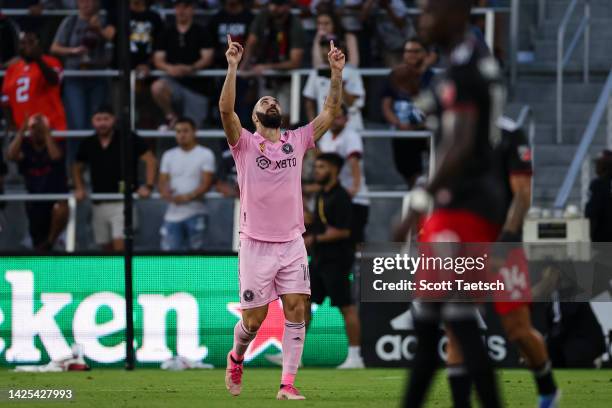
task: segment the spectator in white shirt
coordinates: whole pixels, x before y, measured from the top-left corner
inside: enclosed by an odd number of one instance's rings
[[[365,90],[361,76],[356,68],[347,65],[342,73],[343,79],[343,103],[348,107],[348,120],[347,127],[358,131],[363,130],[363,121],[361,113],[361,109],[364,105],[365,101]],[[305,107],[308,121],[312,121],[321,110],[322,112],[325,99],[329,92],[331,71],[327,65],[321,65],[314,68],[309,75],[302,93],[305,98]],[[329,45],[330,41],[333,41],[337,47],[343,48],[336,36],[323,36],[320,41],[319,46],[321,54],[324,58],[323,61],[327,61],[327,55],[330,50]]]
[[[344,159],[345,163],[340,172],[339,177],[340,184],[346,189],[352,198],[351,219],[351,239],[356,245],[365,241],[365,229],[368,219],[370,200],[365,197],[358,195],[367,193],[363,162],[363,142],[358,132],[348,127],[349,118],[347,109],[343,104],[341,112],[335,118],[329,131],[325,133],[317,143],[319,150],[323,153],[336,153]]]
[[[204,242],[204,232],[206,228],[206,219],[207,209],[203,199],[204,194],[209,191],[212,185],[215,166],[215,160],[213,152],[209,149],[198,144],[196,137],[196,124],[191,118],[179,118],[175,126],[176,138],[178,146],[165,152],[162,157],[159,184],[159,189],[162,196],[169,204],[161,231],[161,250],[174,251],[196,250],[202,249]]]

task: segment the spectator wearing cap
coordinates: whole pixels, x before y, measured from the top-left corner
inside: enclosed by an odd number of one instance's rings
[[[156,68],[165,71],[167,76],[157,80],[152,84],[151,89],[154,100],[163,112],[168,126],[173,127],[178,116],[185,116],[193,119],[197,126],[201,127],[208,114],[209,102],[206,95],[205,82],[193,76],[196,72],[212,65],[214,57],[213,42],[207,31],[201,26],[194,22],[194,5],[192,0],[175,0],[175,6],[176,20],[174,25],[166,28],[155,47],[153,61]]]
[[[257,15],[250,28],[240,69],[260,77],[265,70],[275,70],[286,71],[300,68],[304,54],[305,42],[305,35],[300,18],[291,14],[291,4],[289,0],[270,0],[265,10]],[[259,95],[275,95],[281,106],[288,112],[291,91],[289,78],[261,78]],[[286,125],[288,117],[285,116],[284,120]]]
[[[321,64],[311,71],[309,75],[302,93],[305,99],[305,109],[309,121],[313,120],[319,112],[323,110],[324,103],[329,91],[331,80],[331,72],[327,60],[327,55],[330,50],[330,41],[333,41],[338,46],[343,49],[343,45],[338,43],[338,38],[332,35],[321,37],[319,44],[319,48],[321,56]],[[361,113],[361,109],[364,105],[365,101],[365,90],[361,76],[356,68],[350,66],[346,66],[342,72],[343,80],[343,104],[348,108],[348,119],[347,127],[359,131],[363,129],[363,121]]]
[[[415,106],[414,102],[420,91],[420,86],[422,79],[421,71],[411,65],[403,64],[393,69],[382,95],[382,109],[385,120],[394,129],[405,131],[424,129],[425,116],[421,110]],[[412,188],[423,171],[424,155],[427,150],[428,144],[427,140],[419,139],[393,138],[392,143],[393,156],[396,168],[403,177],[408,187]]]
[[[320,47],[320,42],[330,36],[336,37],[341,43],[345,44],[347,60],[347,65],[354,67],[359,67],[359,49],[356,35],[345,31],[337,15],[331,11],[326,10],[316,14],[316,34],[313,41],[312,52],[312,66],[317,67],[322,66],[327,60],[327,55],[323,56]]]
[[[58,29],[51,47],[51,53],[63,58],[65,70],[96,70],[109,68],[112,61],[113,50],[112,45],[116,30],[114,26],[109,23],[107,14],[100,13],[99,0],[77,0],[78,14],[69,16],[64,19]],[[109,82],[108,78],[94,77],[67,77],[64,82],[64,102],[66,109],[71,114],[67,116],[69,129],[87,129],[94,112],[105,103],[108,97]]]
[[[612,151],[608,150],[603,150],[595,161],[596,178],[590,182],[588,200],[585,209],[585,216],[590,220],[590,230],[592,242],[612,242]]]
[[[25,119],[21,128],[9,146],[7,153],[8,159],[17,162],[19,170],[25,180],[26,189],[29,194],[64,194],[68,192],[65,166],[62,146],[51,137],[50,122],[45,116],[39,114]],[[59,236],[65,228],[68,218],[68,207],[65,200],[57,201],[29,201],[25,204],[29,225],[29,232],[34,248],[44,251],[52,249]]]
[[[190,118],[179,118],[175,127],[176,139],[178,146],[167,151],[162,155],[159,184],[159,190],[162,196],[169,204],[164,217],[164,223],[161,229],[161,249],[167,251],[183,251],[204,249],[204,234],[206,227],[207,208],[203,200],[204,196],[211,188],[215,169],[215,160],[213,152],[209,149],[198,144],[196,137],[196,125]]]
[[[5,74],[2,90],[3,103],[10,111],[8,115],[14,126],[19,129],[23,127],[27,117],[32,117],[38,114],[42,114],[48,119],[50,127],[55,130],[63,130],[67,128],[64,107],[60,96],[61,82],[63,70],[60,61],[54,57],[43,54],[37,33],[31,32],[24,32],[20,34],[19,47],[19,57],[13,64],[9,66]]]
[[[75,189],[74,193],[77,200],[82,201],[87,195],[86,188],[82,173],[86,165],[89,169],[92,193],[122,193],[125,186],[122,173],[121,145],[120,136],[115,127],[115,117],[113,111],[107,106],[103,106],[92,116],[92,125],[95,130],[95,134],[85,139],[79,146],[76,160],[72,166],[72,172]],[[105,201],[93,200],[93,218],[92,223],[95,242],[107,251],[122,251],[124,247],[123,235],[124,209],[122,200]],[[133,157],[135,182],[131,189],[136,191],[137,170],[139,160],[145,163],[146,169],[146,183],[137,189],[138,194],[142,199],[150,196],[154,188],[155,178],[157,167],[157,160],[144,141],[139,137],[134,135]]]
[[[356,245],[365,241],[365,229],[368,221],[370,200],[363,196],[367,191],[363,160],[363,144],[360,134],[348,126],[349,118],[348,109],[343,105],[341,111],[334,120],[330,128],[317,143],[318,149],[323,153],[334,153],[338,155],[344,160],[344,164],[339,173],[338,178],[341,185],[350,194],[352,203],[351,210],[352,216],[350,225],[352,242]]]

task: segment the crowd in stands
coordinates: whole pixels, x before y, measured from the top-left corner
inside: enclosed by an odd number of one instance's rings
[[[413,103],[418,93],[432,84],[437,55],[416,38],[414,15],[409,14],[410,0],[348,0],[340,3],[327,0],[185,0],[163,1],[129,0],[131,66],[139,79],[136,86],[137,128],[175,130],[177,145],[158,157],[153,153],[156,142],[135,137],[134,161],[143,163],[146,170],[139,175],[140,184],[133,187],[140,197],[148,198],[156,188],[168,205],[159,239],[163,250],[185,250],[202,248],[201,234],[208,222],[204,194],[213,189],[227,196],[237,196],[235,169],[229,151],[205,141],[206,148],[195,137],[197,129],[220,128],[217,104],[223,78],[194,76],[198,70],[226,68],[227,33],[246,48],[237,83],[237,112],[246,127],[251,123],[252,107],[260,96],[270,94],[277,98],[285,113],[289,112],[291,87],[289,76],[267,75],[271,71],[289,71],[300,67],[313,69],[303,82],[303,121],[312,120],[321,109],[331,80],[327,57],[331,41],[345,51],[348,63],[344,72],[343,109],[329,132],[319,141],[319,151],[338,153],[345,161],[338,178],[353,200],[353,228],[361,241],[368,216],[368,199],[359,195],[366,192],[361,132],[366,126],[366,82],[359,72],[358,67],[392,67],[389,78],[375,78],[383,92],[379,105],[380,117],[392,130],[424,130],[424,116]],[[3,129],[12,136],[0,158],[0,194],[7,169],[5,162],[14,162],[29,194],[73,192],[80,201],[89,193],[117,193],[123,191],[120,161],[120,135],[115,123],[116,83],[109,77],[64,75],[65,70],[103,70],[117,68],[117,2],[104,0],[3,0],[2,9],[28,9],[24,15],[9,17],[0,13],[0,65],[5,72],[2,85]],[[27,202],[26,208],[33,247],[43,251],[53,248],[68,219],[66,201],[52,202]],[[123,203],[94,201],[92,226],[96,244],[111,251],[123,249]],[[428,142],[424,140],[393,139],[394,162],[410,188],[423,172]],[[93,129],[94,134],[86,138],[65,138],[50,135],[52,131]],[[312,184],[314,156],[304,170],[305,192],[316,193],[317,187]],[[60,19],[43,16],[45,10],[77,10]],[[492,1],[478,0],[476,6],[496,5]],[[296,126],[286,116],[284,126]],[[164,75],[151,75],[152,70],[164,71]]]

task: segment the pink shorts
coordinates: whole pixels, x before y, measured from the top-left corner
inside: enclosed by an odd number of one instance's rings
[[[241,234],[239,250],[239,262],[240,300],[242,309],[249,309],[265,305],[275,300],[280,296],[286,294],[305,294],[310,295],[310,280],[307,255],[303,239],[301,236],[292,241],[279,243],[258,241]]]

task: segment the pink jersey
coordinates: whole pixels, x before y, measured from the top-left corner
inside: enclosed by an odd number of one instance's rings
[[[306,151],[314,146],[314,133],[312,123],[295,130],[283,131],[279,142],[272,143],[258,133],[254,134],[243,128],[236,146],[230,146],[237,167],[241,206],[240,223],[240,232],[255,240],[270,242],[290,242],[305,232],[304,225],[301,180],[303,158]]]

